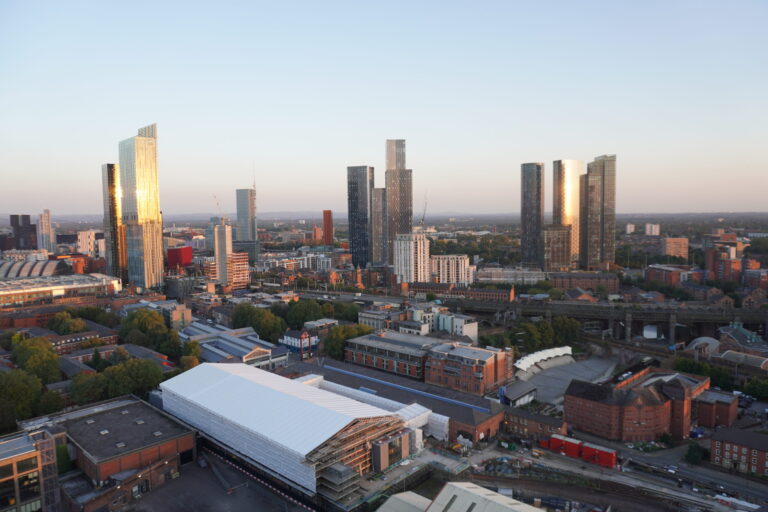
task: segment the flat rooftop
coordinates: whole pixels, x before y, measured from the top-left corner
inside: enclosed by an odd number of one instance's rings
[[[0,460],[2,460],[32,452],[36,450],[32,441],[26,433],[19,433],[1,437],[0,438]]]
[[[116,403],[115,407],[102,410],[64,421],[62,425],[70,438],[98,463],[112,458],[179,437],[192,431],[144,402],[135,400],[125,403]]]
[[[76,274],[70,275],[49,276],[0,281],[0,294],[7,294],[39,289],[53,289],[65,287],[78,288],[108,284],[109,283],[119,283],[119,279],[101,274]]]

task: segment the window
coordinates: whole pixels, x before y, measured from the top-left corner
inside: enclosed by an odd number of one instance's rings
[[[40,483],[38,471],[35,471],[23,476],[18,479],[20,499],[22,501],[26,501],[40,496]]]
[[[21,473],[32,470],[37,468],[37,457],[33,455],[33,457],[19,461],[16,464],[17,469],[17,473]]]
[[[0,509],[7,507],[16,503],[15,489],[15,485],[14,480],[11,479],[0,483]]]
[[[13,474],[13,469],[12,464],[8,464],[4,465],[0,465],[0,479],[6,478],[12,476]]]
[[[457,495],[453,495],[448,502],[445,507],[444,507],[442,512],[447,512],[456,500],[457,499]]]
[[[42,510],[41,500],[37,500],[23,505],[17,510],[20,512],[41,512]]]

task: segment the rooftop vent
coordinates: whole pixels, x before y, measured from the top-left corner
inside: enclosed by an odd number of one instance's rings
[[[106,429],[99,431],[100,435],[105,435],[109,433],[109,430]]]
[[[127,445],[123,442],[119,442],[115,444],[116,448],[123,448]]]
[[[127,410],[122,410],[121,413],[123,415],[129,414],[129,411]]]
[[[162,432],[160,431],[156,431],[152,434],[156,437],[158,437],[162,436]]]
[[[92,424],[96,421],[93,419],[88,419],[87,421],[86,419],[86,424]]]
[[[146,422],[142,419],[138,419],[134,422],[138,425],[141,425],[145,423]]]

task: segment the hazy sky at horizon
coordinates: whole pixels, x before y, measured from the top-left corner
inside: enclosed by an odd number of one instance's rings
[[[600,154],[617,153],[619,212],[768,211],[768,165],[765,156],[768,110],[768,1],[531,2],[147,2],[33,2],[0,0],[0,211],[36,214],[48,207],[54,214],[102,212],[100,164],[117,160],[118,143],[149,123],[158,123],[161,206],[166,213],[216,212],[215,193],[225,212],[234,211],[235,189],[250,186],[255,165],[259,211],[346,210],[346,165],[374,165],[377,185],[383,187],[385,138],[407,138],[407,163],[414,173],[414,210],[421,211],[426,193],[429,212],[519,212],[521,162],[546,162],[547,211],[551,208],[551,172],[553,159],[570,158],[588,161]]]

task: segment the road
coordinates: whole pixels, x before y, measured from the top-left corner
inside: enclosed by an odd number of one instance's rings
[[[651,453],[645,453],[630,449],[621,443],[612,442],[581,432],[577,432],[572,435],[578,439],[615,449],[623,460],[628,459],[652,466],[658,469],[660,474],[669,475],[664,477],[673,483],[680,478],[704,484],[701,488],[708,487],[714,490],[723,491],[749,501],[764,503],[768,503],[768,486],[762,483],[754,482],[743,477],[702,466],[692,466],[684,461],[684,456],[687,450],[687,445]],[[678,467],[674,475],[665,471],[664,466],[673,465]],[[722,485],[722,489],[717,486]]]

